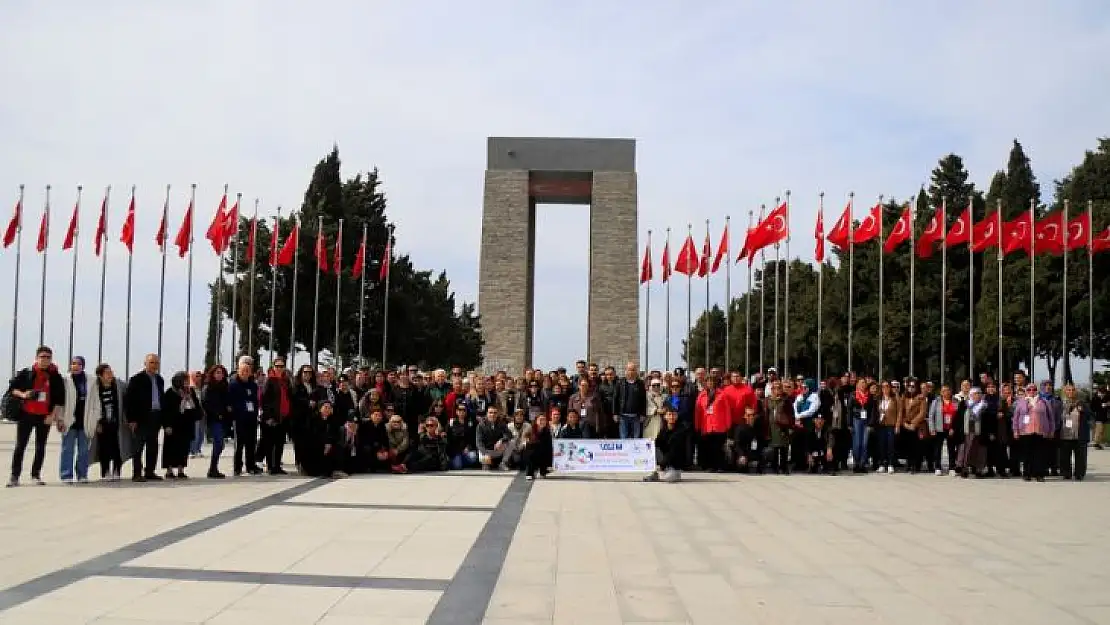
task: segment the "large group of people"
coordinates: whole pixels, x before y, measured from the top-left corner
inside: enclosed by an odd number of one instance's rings
[[[279,356],[265,372],[245,355],[231,372],[217,364],[204,371],[174,373],[166,385],[157,355],[147,355],[142,370],[123,381],[103,362],[87,373],[84,359],[76,356],[62,373],[45,345],[36,351],[35,363],[15,374],[4,397],[3,416],[18,423],[9,486],[19,486],[27,447],[35,438],[30,480],[41,485],[46,444],[52,427],[61,432],[60,480],[70,483],[87,483],[90,464],[99,464],[102,480],[117,481],[129,461],[132,481],[186,480],[190,460],[202,459],[209,440],[207,478],[224,479],[219,462],[230,440],[234,475],[285,474],[286,445],[291,443],[295,470],[305,476],[340,478],[356,473],[402,473],[473,469],[522,471],[530,479],[551,472],[554,439],[652,438],[658,467],[645,480],[679,481],[683,471],[762,473],[928,473],[979,478],[1019,476],[1029,481],[1055,476],[1082,481],[1086,475],[1088,442],[1100,449],[1110,400],[1102,387],[1084,399],[1070,383],[1057,395],[1051,382],[1029,383],[1021,371],[1002,384],[987,374],[954,387],[914,379],[882,380],[850,373],[824,380],[779,378],[774,368],[751,376],[711,369],[642,372],[631,362],[622,371],[579,361],[573,371],[528,369],[514,377],[502,370],[487,376],[456,369],[425,372],[411,366],[388,371],[354,368],[345,372],[305,365],[291,373]]]

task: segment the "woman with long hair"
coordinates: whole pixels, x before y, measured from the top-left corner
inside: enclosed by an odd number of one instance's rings
[[[207,477],[214,479],[221,479],[225,477],[218,469],[219,458],[225,446],[226,433],[231,431],[233,419],[227,372],[223,365],[217,364],[210,367],[205,377],[205,382],[200,397],[200,402],[207,421],[207,425],[212,441],[211,458]]]
[[[877,472],[893,474],[897,463],[896,457],[895,436],[896,432],[900,430],[903,420],[903,407],[902,398],[895,394],[891,382],[883,381],[880,386],[880,396],[878,402],[878,458],[880,465]]]
[[[856,383],[854,392],[848,397],[848,408],[850,417],[852,444],[853,473],[866,473],[868,457],[868,437],[870,428],[877,422],[876,414],[877,408],[875,396],[871,394],[867,380],[861,378]]]

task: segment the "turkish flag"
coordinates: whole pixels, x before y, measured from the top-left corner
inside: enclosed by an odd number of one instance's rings
[[[272,231],[269,257],[268,262],[269,266],[274,267],[278,265],[278,251],[279,249],[278,242],[280,234],[280,225],[277,217],[275,217]]]
[[[1027,254],[1031,252],[1031,213],[1027,213],[1016,217],[1002,226],[1002,252],[1004,256],[1019,250],[1024,250]]]
[[[62,247],[63,250],[67,250],[73,248],[75,244],[78,231],[79,211],[79,201],[75,206],[65,236]]]
[[[379,278],[382,281],[386,280],[389,276],[391,263],[391,241],[387,240],[387,243],[383,255]]]
[[[356,255],[352,272],[352,277],[356,279],[360,278],[363,275],[365,262],[366,242],[365,231],[364,236]]]
[[[848,203],[842,214],[828,234],[827,239],[830,243],[842,249],[846,249],[849,245],[853,207],[851,202]]]
[[[164,207],[162,218],[158,229],[156,233],[156,244],[163,253],[165,252],[165,246],[167,235],[167,225],[166,221],[167,217],[168,207]]]
[[[106,214],[108,197],[105,195],[102,205],[95,236],[95,242],[94,246],[95,250],[95,255],[99,258],[103,242],[107,240],[107,231]]]
[[[122,228],[120,241],[127,247],[129,253],[133,254],[133,246],[135,234],[135,197],[132,195],[127,214]]]
[[[1056,212],[1047,216],[1034,226],[1034,249],[1036,253],[1062,254],[1064,250],[1064,238],[1063,234],[1067,225],[1064,221],[1062,212]]]
[[[36,252],[44,252],[47,248],[49,236],[49,224],[48,213],[45,209],[40,224],[40,229],[38,235],[36,247]]]
[[[239,203],[238,199],[231,209],[224,215],[224,232],[223,232],[225,247],[229,245],[237,233],[239,222]]]
[[[944,240],[944,244],[949,247],[970,242],[972,218],[969,207],[958,217],[949,230]]]
[[[1092,243],[1092,252],[1095,253],[1102,252],[1110,250],[1110,227],[1108,227],[1099,234],[1094,237]]]
[[[316,260],[320,271],[326,274],[328,273],[328,257],[325,240],[322,231],[318,231],[318,234],[315,249]]]
[[[1083,213],[1068,221],[1066,247],[1068,251],[1079,249],[1087,246],[1091,228],[1090,213]]]
[[[248,233],[248,240],[245,254],[246,262],[253,262],[255,253],[255,246],[257,230],[257,217],[253,217],[251,221]]]
[[[932,218],[927,225],[922,235],[917,241],[917,253],[920,258],[926,259],[931,257],[935,250],[935,245],[945,239],[945,226],[946,218],[943,206],[938,206]]]
[[[757,228],[752,227],[747,229],[741,251],[740,252],[737,258],[737,263],[742,259],[747,258],[749,262],[750,267],[754,261],[754,255],[749,250],[749,245],[753,240],[752,238]]]
[[[6,249],[14,242],[21,225],[22,202],[17,200],[12,217],[6,228],[3,240],[3,247]]]
[[[650,243],[645,248],[645,250],[641,264],[640,283],[642,284],[650,282],[652,278],[652,267]]]
[[[789,233],[787,219],[786,204],[781,204],[761,221],[752,235],[748,237],[747,251],[750,255],[764,248],[778,243],[785,239]]]
[[[710,237],[707,231],[702,252],[698,268],[698,273],[699,277],[707,277],[710,272],[710,266],[711,246]]]
[[[727,221],[714,259],[711,270],[714,274],[718,271],[719,267],[723,260],[728,258],[729,254],[729,226]]]
[[[824,233],[823,212],[823,208],[819,208],[814,234],[815,238],[815,258],[816,262],[821,263],[824,261],[825,255],[825,248],[824,244],[825,240]]]
[[[881,204],[876,204],[866,217],[863,220],[858,228],[854,230],[851,237],[854,244],[860,244],[865,243],[881,235],[881,214],[882,208]]]
[[[338,275],[342,273],[342,240],[339,232],[337,232],[336,237],[334,260],[333,264],[335,273]]]
[[[193,202],[190,201],[182,223],[175,238],[175,244],[179,250],[179,257],[184,257],[190,250],[192,234]]]
[[[299,244],[299,223],[295,222],[293,227],[281,249],[277,256],[276,262],[280,266],[287,266],[294,263],[297,247]],[[275,230],[275,239],[276,237],[276,228]]]
[[[698,270],[699,258],[692,236],[693,235],[689,235],[681,248],[675,263],[674,271],[688,276],[689,277],[695,274]]]
[[[661,259],[662,273],[661,281],[664,283],[668,282],[672,271],[670,260],[669,245],[669,239],[665,244]]]
[[[912,217],[910,207],[907,205],[902,214],[895,223],[889,236],[883,246],[883,251],[888,254],[892,253],[897,247],[911,238],[912,230]]]
[[[216,254],[221,255],[225,248],[226,237],[225,232],[226,227],[225,223],[227,203],[227,196],[226,192],[222,197],[211,223],[206,232],[206,237],[210,242]]]
[[[973,226],[971,236],[971,251],[977,253],[983,252],[989,249],[999,247],[999,237],[1001,225],[1001,220],[1000,215],[997,211],[992,213],[982,220]]]

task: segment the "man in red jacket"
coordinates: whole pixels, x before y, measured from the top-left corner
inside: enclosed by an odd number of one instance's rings
[[[747,382],[744,376],[738,372],[734,371],[730,375],[731,384],[725,387],[722,398],[725,402],[722,407],[727,409],[729,419],[726,428],[745,422],[745,409],[749,407],[755,409],[757,405],[757,399],[753,389]]]

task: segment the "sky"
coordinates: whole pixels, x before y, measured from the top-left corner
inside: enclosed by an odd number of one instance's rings
[[[512,0],[378,2],[261,0],[166,2],[120,0],[39,2],[12,0],[0,3],[0,85],[0,214],[5,222],[22,183],[26,188],[18,328],[18,363],[30,362],[38,336],[41,258],[33,249],[47,184],[53,185],[45,340],[66,358],[70,320],[74,319],[75,352],[93,361],[98,353],[100,265],[90,248],[103,188],[112,185],[102,359],[123,368],[127,259],[118,238],[131,186],[136,184],[138,213],[130,369],[154,348],[157,329],[160,256],[154,242],[167,183],[173,229],[184,211],[190,184],[196,184],[198,232],[210,221],[225,183],[265,216],[300,203],[314,164],[337,143],[348,175],[378,166],[401,250],[420,268],[446,270],[460,301],[476,301],[486,137],[493,136],[625,137],[637,139],[640,253],[651,228],[657,261],[664,228],[681,234],[690,223],[700,244],[709,218],[715,245],[726,214],[738,232],[749,211],[792,189],[793,255],[810,259],[818,192],[825,191],[828,213],[839,211],[849,190],[860,198],[905,197],[924,183],[939,157],[958,152],[981,189],[1005,163],[1013,138],[1021,140],[1044,189],[1069,171],[1106,131],[1106,103],[1110,98],[1110,8],[1098,0],[1051,3],[1031,0],[895,3],[878,0],[819,2]],[[573,362],[586,349],[587,207],[547,206],[538,215],[535,364],[548,368]],[[164,369],[184,367],[187,262],[172,256],[167,263]],[[653,286],[649,366],[680,365],[680,343],[686,324],[683,287],[673,290],[670,357],[664,354],[662,291]],[[200,365],[208,305],[198,285],[216,278],[217,260],[208,248],[197,248],[189,364]],[[74,318],[69,314],[73,255],[59,250],[79,184],[85,185]],[[16,249],[0,250],[0,288],[13,291]],[[0,361],[8,364],[11,325],[0,324]],[[712,301],[725,301],[724,277],[711,282]],[[697,291],[694,316],[703,308],[704,290]],[[737,273],[732,294],[745,287]]]

